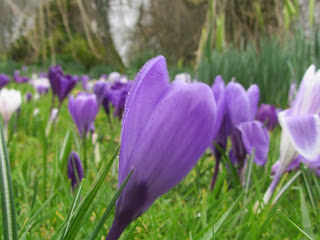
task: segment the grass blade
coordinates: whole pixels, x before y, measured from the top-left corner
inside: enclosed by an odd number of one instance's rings
[[[293,222],[279,209],[278,208],[278,212],[281,217],[283,217],[283,219],[284,219],[297,230],[304,235],[307,239],[311,240],[315,240],[310,236],[303,230],[299,227]]]
[[[303,227],[308,234],[313,235],[312,233],[312,229],[311,222],[305,199],[304,192],[302,187],[300,187],[300,205],[301,209],[302,223]]]
[[[65,236],[63,236],[63,240],[68,240],[75,239],[76,234],[78,233],[80,228],[82,225],[82,221],[84,218],[97,193],[103,182],[113,163],[118,153],[119,149],[119,146],[118,148],[111,160],[102,172],[96,179],[93,184],[92,183],[91,189],[86,195],[80,205],[77,209],[73,217],[69,227],[66,232]]]
[[[133,169],[121,185],[119,189],[117,191],[115,195],[112,199],[110,203],[104,213],[96,227],[92,233],[89,239],[92,240],[96,239],[97,236],[106,220],[107,220],[115,206],[115,204],[117,200],[122,192],[126,184],[130,178],[133,172]]]
[[[17,234],[17,230],[16,215],[15,206],[12,183],[10,166],[9,161],[5,140],[3,128],[1,119],[0,122],[0,130],[1,134],[0,139],[0,157],[1,165],[0,163],[1,185],[1,206],[3,227],[3,231],[4,239],[9,240],[14,240],[18,239]]]
[[[301,162],[300,169],[301,170],[305,185],[311,205],[312,205],[313,209],[317,209],[316,206],[314,199],[314,195],[312,189],[310,185],[310,183],[305,170],[304,167],[304,166]]]

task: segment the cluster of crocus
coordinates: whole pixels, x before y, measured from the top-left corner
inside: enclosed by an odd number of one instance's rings
[[[21,71],[17,70],[13,72],[15,73],[14,74],[13,78],[15,82],[16,81],[18,83],[25,83],[29,81],[29,78],[26,76],[22,76],[21,77],[20,72]]]
[[[115,72],[109,75],[109,79],[112,79],[106,82],[101,80],[95,83],[93,90],[94,93],[97,97],[98,103],[102,105],[107,115],[111,114],[110,113],[110,102],[114,107],[114,115],[121,119],[128,94],[132,86],[132,81],[128,81],[125,76],[121,76]]]
[[[0,90],[0,112],[3,118],[4,122],[4,129],[6,138],[7,138],[8,124],[11,117],[19,108],[22,102],[22,99],[21,92],[13,89],[7,90],[9,89],[4,88]]]
[[[69,156],[68,161],[68,169],[67,167],[68,173],[68,177],[71,181],[71,186],[73,190],[76,188],[84,177],[84,173],[81,161],[79,157],[76,153],[77,152],[72,151]]]
[[[214,133],[217,112],[215,100],[212,92],[206,84],[201,83],[187,84],[182,81],[175,81],[170,85],[165,57],[159,56],[147,62],[137,75],[125,105],[122,124],[121,145],[119,163],[119,187],[133,169],[134,171],[118,200],[116,206],[115,218],[107,239],[111,240],[118,239],[127,225],[146,211],[157,198],[172,188],[184,178],[210,144]]]
[[[280,156],[276,166],[274,178],[263,198],[264,203],[268,203],[283,173],[295,167],[297,162],[308,163],[317,169],[320,165],[319,161],[320,151],[320,97],[319,93],[320,89],[320,69],[316,73],[316,69],[313,64],[306,72],[303,78],[295,98],[292,102],[291,108],[283,111],[278,114],[279,122],[282,129],[280,148]]]
[[[231,81],[226,87],[223,80],[220,76],[216,77],[216,78],[212,88],[217,105],[218,112],[217,117],[217,128],[213,140],[221,149],[217,149],[217,147],[213,146],[213,152],[216,159],[216,165],[211,185],[211,188],[213,188],[218,173],[218,169],[221,157],[220,150],[227,150],[227,139],[230,135],[232,146],[229,152],[229,158],[234,165],[238,167],[239,172],[241,179],[243,176],[243,170],[245,169],[247,156],[252,154],[254,149],[254,162],[259,165],[264,165],[266,161],[269,148],[269,136],[267,131],[263,126],[262,122],[254,120],[257,112],[259,97],[259,89],[257,85],[253,85],[246,91],[242,85]]]
[[[1,73],[3,74],[0,74],[0,90],[2,88],[10,82],[10,78],[5,74]]]

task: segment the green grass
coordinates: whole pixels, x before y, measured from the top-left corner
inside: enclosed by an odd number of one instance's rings
[[[316,239],[320,230],[319,221],[320,198],[319,179],[307,171],[294,182],[274,206],[265,206],[258,215],[253,212],[255,203],[262,200],[263,195],[271,181],[270,174],[272,164],[277,160],[279,152],[280,128],[277,128],[271,135],[270,153],[265,168],[253,164],[251,173],[247,177],[251,183],[244,188],[233,183],[228,169],[223,166],[219,174],[214,192],[208,191],[215,163],[211,154],[206,152],[197,165],[182,182],[166,194],[158,199],[147,212],[130,225],[122,237],[129,235],[129,239],[192,239],[196,240],[217,239],[303,239],[304,235],[291,222],[295,224],[306,233]],[[67,110],[67,101],[63,104],[60,117],[50,136],[44,140],[43,133],[48,119],[51,97],[49,93],[38,101],[23,103],[19,119],[13,117],[11,121],[9,139],[7,146],[10,162],[18,233],[19,239],[60,239],[59,233],[63,233],[65,225],[72,218],[68,218],[76,195],[71,190],[70,183],[67,178],[67,164],[60,153],[63,149],[76,151],[82,158],[81,140],[78,136],[75,126]],[[95,123],[99,139],[101,162],[95,164],[92,144],[88,144],[88,171],[74,206],[74,212],[90,190],[91,186],[101,169],[109,163],[115,153],[120,142],[121,122],[113,117],[111,125],[101,108]],[[84,213],[82,212],[81,224],[77,230],[75,239],[89,239],[116,193],[117,185],[117,159],[115,159],[100,188]],[[112,223],[113,212],[102,226],[96,239],[104,239]],[[11,83],[10,88],[20,89],[24,93],[31,90],[30,86]],[[64,138],[70,130],[70,148],[64,148]],[[294,173],[284,175],[282,185],[292,177]],[[39,116],[33,117],[33,111],[36,107],[40,109]],[[5,231],[0,223],[0,235]],[[278,208],[290,221],[279,214]],[[15,125],[18,132],[12,132]],[[80,90],[78,86],[73,93]]]

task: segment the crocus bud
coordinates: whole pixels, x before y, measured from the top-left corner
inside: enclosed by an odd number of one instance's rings
[[[59,99],[60,103],[64,102],[63,101],[68,95],[75,86],[78,80],[78,78],[77,76],[65,75],[66,76],[62,76],[58,77],[56,83],[55,81],[56,87],[55,85],[56,91],[56,93]]]
[[[10,79],[6,74],[0,74],[0,89],[9,83]]]
[[[27,92],[25,96],[25,100],[26,102],[30,102],[32,99],[32,94],[29,92]]]
[[[265,125],[269,131],[273,130],[279,124],[277,114],[277,110],[275,107],[275,106],[267,104],[261,104],[258,109],[256,116],[256,119],[261,122],[265,124]]]
[[[72,151],[68,159],[68,177],[71,181],[71,185],[73,190],[76,188],[84,177],[84,173],[82,165],[79,157],[76,153]]]
[[[69,112],[77,127],[80,136],[86,135],[88,131],[92,129],[95,118],[98,111],[98,105],[96,97],[94,94],[79,93],[75,99],[73,95],[71,95],[69,99],[69,103],[68,106]]]
[[[53,94],[56,95],[58,90],[57,91],[58,82],[60,77],[63,76],[63,71],[61,67],[62,66],[56,65],[58,66],[53,66],[49,68],[49,70],[48,75],[49,79]]]
[[[126,102],[123,118],[119,164],[119,187],[130,172],[134,171],[117,202],[115,218],[107,239],[111,240],[118,239],[122,232],[128,224],[146,211],[158,197],[167,192],[182,180],[196,163],[207,147],[211,144],[216,120],[216,104],[212,91],[207,85],[202,83],[188,84],[180,82],[174,82],[170,84],[165,58],[160,55],[147,62],[137,75],[133,86]]]
[[[50,83],[48,78],[46,78],[42,77],[42,78],[33,79],[31,82],[31,84],[34,88],[39,94],[45,94],[47,93],[50,86]]]

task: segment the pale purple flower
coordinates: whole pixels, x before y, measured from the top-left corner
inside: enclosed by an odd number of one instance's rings
[[[80,93],[79,93],[75,99],[73,95],[72,94],[69,98],[69,102],[68,106],[69,112],[77,127],[80,136],[86,135],[88,131],[94,129],[94,121],[96,116],[98,112],[98,105],[96,97],[94,94]]]
[[[6,85],[10,82],[10,78],[5,74],[0,74],[0,89]]]
[[[303,78],[298,91],[292,105],[292,107],[279,113],[278,116],[279,122],[282,129],[280,148],[279,166],[274,178],[263,199],[266,204],[269,201],[282,175],[287,168],[296,158],[300,154],[301,156],[309,161],[317,161],[320,153],[320,116],[319,118],[320,110],[320,70],[316,71],[316,67],[312,64],[306,72]]]
[[[279,110],[274,106],[273,105],[265,104],[261,104],[258,109],[256,116],[256,119],[261,122],[266,126],[269,131],[271,131],[276,127],[279,125],[278,119],[277,115]]]
[[[118,72],[111,72],[108,77],[108,82],[113,83],[117,81],[120,81],[121,77],[121,74]]]
[[[188,73],[184,73],[186,72],[175,75],[175,79],[173,80],[179,80],[183,81],[187,83],[191,83],[192,79],[191,80],[191,75]]]
[[[76,153],[77,152],[72,151],[69,156],[68,161],[68,177],[71,181],[71,185],[73,190],[76,188],[84,177],[84,173],[81,161],[79,157]]]
[[[159,56],[152,59],[145,64],[136,77],[125,106],[122,129],[119,165],[119,187],[132,169],[134,171],[118,200],[116,206],[115,218],[107,239],[111,240],[118,239],[127,225],[146,211],[157,198],[172,188],[182,180],[196,163],[211,142],[216,120],[216,106],[213,94],[209,87],[202,83],[188,84],[180,82],[169,83],[169,77],[164,56]]]
[[[50,85],[49,79],[47,78],[42,77],[35,79],[31,80],[31,84],[39,94],[46,94],[48,92]]]
[[[90,88],[89,90],[89,86],[88,84],[90,79],[89,76],[85,75],[83,75],[80,77],[81,83],[81,85],[84,91],[89,92]]]
[[[254,120],[257,110],[259,98],[259,89],[257,85],[253,85],[246,91],[240,83],[231,82],[225,87],[223,80],[219,75],[215,80],[212,88],[217,104],[218,113],[217,122],[217,128],[213,140],[221,149],[225,151],[227,147],[227,138],[230,136],[232,147],[229,152],[229,157],[232,163],[238,168],[240,176],[241,178],[246,163],[247,155],[251,156],[254,149],[254,162],[259,165],[264,165],[266,161],[269,148],[269,135],[261,122]],[[213,188],[217,177],[221,154],[219,150],[214,147],[212,148],[216,161],[216,165],[211,184],[211,189]]]

